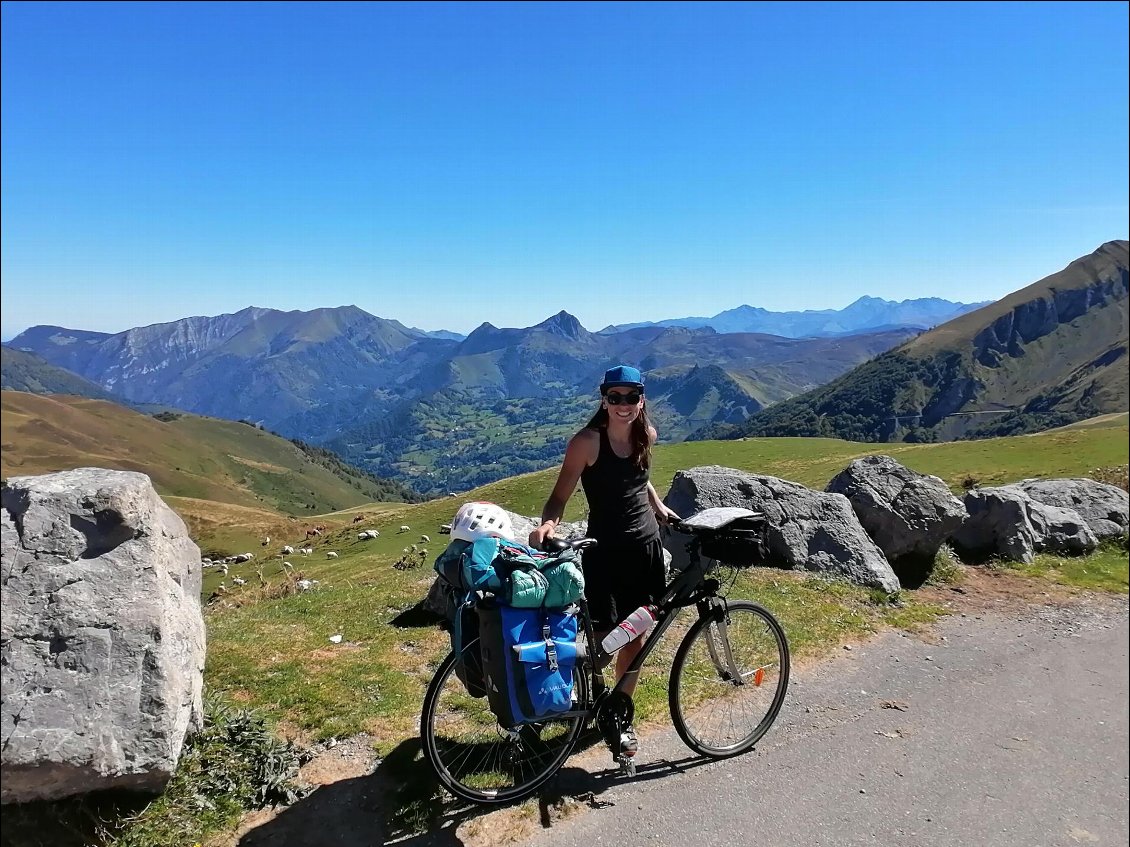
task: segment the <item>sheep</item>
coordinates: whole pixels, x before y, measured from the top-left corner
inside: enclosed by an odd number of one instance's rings
[[[291,545],[286,545],[281,548],[280,555],[289,555],[294,553],[294,549]]]
[[[309,590],[312,587],[313,583],[310,579],[301,579],[296,582],[297,588],[301,591]]]
[[[353,518],[353,523],[355,524],[362,521],[365,517],[365,513],[361,513]]]
[[[239,577],[233,577],[232,582],[238,586],[242,586],[246,584],[246,580]]]
[[[263,546],[268,546],[271,540],[270,536],[265,536],[261,543],[262,545]]]
[[[410,531],[410,526],[406,525],[401,525],[398,531],[402,533]]]
[[[430,538],[427,534],[422,534],[421,537],[421,542],[424,543],[430,543]]]
[[[380,533],[376,530],[366,530],[359,533],[357,537],[359,541],[360,540],[374,539],[378,537]]]
[[[334,551],[329,551],[325,554],[327,558],[336,558],[338,557],[338,553]]]
[[[309,556],[313,552],[313,548],[309,547],[304,547],[299,549],[299,552],[304,556]]]

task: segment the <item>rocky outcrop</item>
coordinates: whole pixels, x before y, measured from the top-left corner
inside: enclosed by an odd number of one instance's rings
[[[989,367],[996,367],[1005,356],[1017,358],[1024,356],[1024,346],[1056,330],[1060,325],[1074,320],[1093,308],[1104,306],[1111,301],[1125,299],[1128,294],[1128,273],[1125,267],[1113,269],[1106,275],[1085,286],[1050,289],[1045,296],[1035,298],[1019,304],[984,328],[973,339],[974,356],[980,363]]]
[[[2,734],[0,800],[4,803],[49,800],[110,788],[159,793],[173,774],[186,736],[201,725],[205,630],[200,606],[201,558],[181,519],[159,498],[147,475],[85,467],[44,476],[11,478],[3,490],[0,529],[2,536]]]
[[[1027,479],[1002,488],[1021,491],[1032,500],[1046,505],[1074,510],[1081,516],[1097,539],[1116,538],[1126,535],[1130,524],[1130,496],[1122,489],[1112,485],[1085,478],[1060,478],[1056,479]]]
[[[865,532],[846,497],[840,494],[816,492],[796,483],[769,476],[756,475],[725,467],[703,466],[676,473],[664,503],[684,517],[707,507],[735,506],[764,513],[767,519],[766,540],[772,560],[782,568],[832,573],[856,583],[894,593],[901,588],[899,581],[881,550]]]
[[[900,560],[932,561],[945,540],[962,525],[967,513],[963,503],[951,494],[945,483],[939,477],[920,474],[905,467],[889,456],[874,455],[857,459],[830,481],[825,491],[846,496],[862,526],[897,570]]]
[[[1097,539],[1078,512],[1037,502],[1015,487],[1006,487],[976,489],[966,494],[964,501],[969,516],[952,539],[958,553],[965,559],[979,560],[995,556],[1018,562],[1029,563],[1041,552],[1065,555],[1077,555],[1093,551],[1098,545]]]

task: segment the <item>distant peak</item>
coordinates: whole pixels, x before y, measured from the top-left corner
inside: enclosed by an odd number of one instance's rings
[[[499,331],[498,328],[489,322],[484,322],[474,329],[467,337],[469,338],[475,336]]]
[[[545,330],[566,337],[576,339],[588,334],[577,318],[563,310],[535,326],[535,328]]]

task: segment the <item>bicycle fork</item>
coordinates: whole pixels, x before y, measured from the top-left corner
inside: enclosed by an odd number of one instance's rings
[[[724,599],[720,602],[714,598],[709,598],[699,602],[699,612],[702,617],[711,621],[706,627],[706,643],[710,657],[722,680],[736,685],[745,685],[746,681],[742,672],[734,659],[728,632],[728,611]],[[755,677],[755,684],[759,684],[761,671],[752,672]]]

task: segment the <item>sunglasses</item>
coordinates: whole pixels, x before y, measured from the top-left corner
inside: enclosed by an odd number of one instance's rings
[[[609,392],[605,394],[605,398],[609,405],[615,406],[621,404],[634,405],[638,404],[642,396],[642,392],[635,391],[625,394]]]

